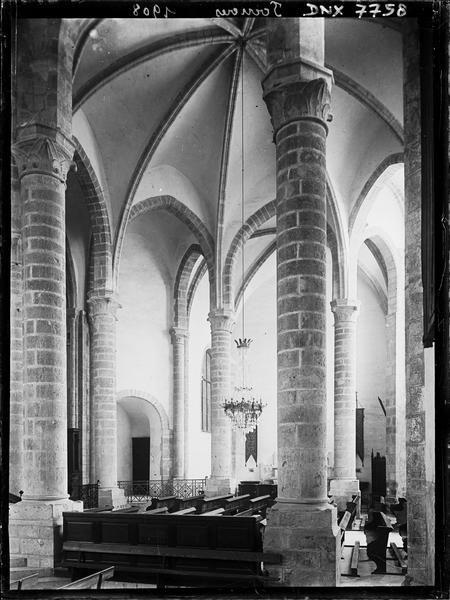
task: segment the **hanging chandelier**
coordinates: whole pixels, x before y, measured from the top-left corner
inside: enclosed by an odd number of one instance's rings
[[[262,402],[262,398],[256,399],[252,387],[246,384],[246,355],[252,340],[245,337],[245,317],[244,306],[245,300],[244,269],[245,265],[244,254],[245,236],[242,235],[241,265],[242,269],[242,337],[235,341],[237,348],[241,355],[241,385],[235,385],[234,389],[234,393],[229,399],[225,399],[222,405],[227,416],[231,419],[232,425],[235,430],[239,429],[245,433],[249,433],[255,429],[259,418],[265,405]],[[244,49],[242,46],[241,67],[241,224],[243,233],[244,221],[244,131]]]
[[[256,400],[252,387],[245,384],[245,354],[249,347],[252,339],[240,338],[235,341],[238,350],[242,352],[242,386],[235,385],[233,395],[230,399],[226,399],[222,405],[226,414],[231,420],[233,428],[242,430],[245,434],[253,431],[256,427],[260,416],[265,405],[260,398]]]

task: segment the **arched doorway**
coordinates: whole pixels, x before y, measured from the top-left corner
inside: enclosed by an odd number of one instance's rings
[[[131,390],[127,390],[119,393],[117,398],[118,474],[118,481],[156,480],[167,479],[170,475],[170,451],[168,419],[163,407],[156,400],[144,393]]]

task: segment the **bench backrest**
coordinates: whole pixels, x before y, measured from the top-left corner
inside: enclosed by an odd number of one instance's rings
[[[197,509],[193,506],[186,508],[168,514],[172,515],[184,515],[193,514],[197,512]]]
[[[169,514],[125,513],[97,513],[89,514],[66,511],[63,515],[63,542],[74,542],[78,541],[111,544],[132,544],[136,546],[136,552],[139,553],[139,544],[174,547],[192,547],[257,551],[262,551],[262,540],[256,520],[251,517],[236,518],[231,516],[196,516]]]
[[[70,583],[57,589],[93,589],[91,588],[101,589],[102,584],[104,580],[113,578],[115,566],[111,566],[101,571],[97,572],[79,580]]]
[[[10,589],[16,589],[19,591],[27,587],[27,583],[28,584],[38,580],[39,576],[39,573],[34,573],[24,577],[10,580]]]
[[[183,499],[178,497],[178,503],[177,510],[181,510],[185,508],[194,507],[200,512],[202,506],[204,501],[205,497],[204,495],[199,495]]]
[[[227,500],[233,497],[232,494],[217,496],[205,498],[200,510],[202,513],[217,509],[218,508],[224,508]]]
[[[112,504],[111,506],[107,506],[98,508],[94,508],[84,509],[83,513],[84,512],[92,513],[101,512],[106,512],[114,510]]]
[[[168,513],[168,510],[166,506],[162,507],[154,509],[148,509],[142,512],[144,512],[148,515],[157,514],[163,514]]]
[[[168,511],[178,510],[179,506],[179,500],[176,496],[173,495],[169,496],[162,497],[156,498],[152,498],[151,509],[155,509],[163,507],[167,507]]]

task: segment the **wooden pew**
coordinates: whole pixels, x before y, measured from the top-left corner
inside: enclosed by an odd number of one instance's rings
[[[166,506],[162,507],[154,509],[150,509],[148,508],[144,511],[146,515],[159,514],[169,514]]]
[[[360,549],[360,542],[355,540],[355,544],[352,550],[351,560],[350,567],[350,574],[353,576],[358,576],[358,565]]]
[[[57,589],[63,590],[66,589],[72,590],[79,589],[101,589],[103,581],[110,579],[114,576],[115,567],[111,566],[101,571],[96,572],[81,579],[73,581],[69,584],[65,585]]]
[[[107,506],[98,508],[94,508],[84,509],[84,511],[82,512],[89,513],[108,512],[113,510],[113,506],[111,505],[112,506]]]
[[[211,516],[215,515],[217,516],[221,516],[224,514],[225,510],[224,508],[218,508],[204,513],[201,513],[205,516]]]
[[[242,495],[249,494],[251,498],[252,498],[264,495],[269,495],[274,501],[277,495],[277,484],[262,483],[257,481],[241,481],[238,486],[238,495]]]
[[[268,507],[272,506],[274,502],[270,495],[262,495],[264,496],[259,496],[255,498],[250,499],[249,503],[252,508],[253,512],[258,512],[264,517],[266,516],[266,512]]]
[[[407,573],[407,564],[403,557],[401,553],[401,551],[394,542],[390,542],[390,550],[396,560],[401,569],[403,575]]]
[[[262,568],[263,562],[280,563],[281,555],[263,552],[260,524],[260,517],[242,517],[238,519],[232,516],[178,515],[174,514],[118,513],[63,513],[63,547],[62,566],[78,570],[84,569],[95,570],[112,565],[120,572],[122,578],[139,574],[147,581],[156,581],[157,587],[162,588],[167,584],[175,583],[185,585],[220,585],[228,581],[234,585],[249,584],[256,585],[268,580]]]
[[[39,577],[39,573],[34,573],[24,577],[10,580],[10,589],[19,591],[27,587],[27,585],[37,581]]]
[[[157,509],[163,507],[167,507],[168,511],[171,512],[179,509],[179,500],[176,496],[172,495],[170,496],[166,496],[157,498],[153,498],[149,508],[152,510]],[[145,509],[148,510],[148,508]]]
[[[231,494],[225,494],[227,495],[213,496],[215,497],[204,498],[204,502],[203,502],[199,512],[203,514],[219,508],[225,508],[226,501],[234,496]]]
[[[178,511],[173,512],[171,513],[167,513],[170,515],[185,515],[194,514],[198,511],[197,510],[194,506],[190,506],[192,507],[185,508]]]
[[[240,511],[248,508],[250,504],[250,494],[243,494],[245,495],[237,496],[233,497],[226,500],[225,505],[225,514],[235,514]]]
[[[178,503],[177,510],[181,510],[185,508],[195,507],[197,510],[197,512],[200,512],[205,498],[204,494],[199,495],[183,499],[179,498]]]
[[[346,530],[351,517],[351,513],[345,510],[344,514],[338,523],[338,525],[340,530],[341,540],[340,538],[341,546],[341,550],[342,550],[344,543],[345,536],[345,532]]]
[[[369,521],[366,522],[364,530],[367,541],[367,557],[375,562],[376,568],[374,574],[386,573],[386,558],[387,546],[389,534],[393,529],[385,514],[379,511],[369,511]]]

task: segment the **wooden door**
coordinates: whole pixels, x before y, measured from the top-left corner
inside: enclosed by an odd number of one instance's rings
[[[132,477],[133,481],[149,481],[150,453],[150,437],[134,437],[132,440]]]

